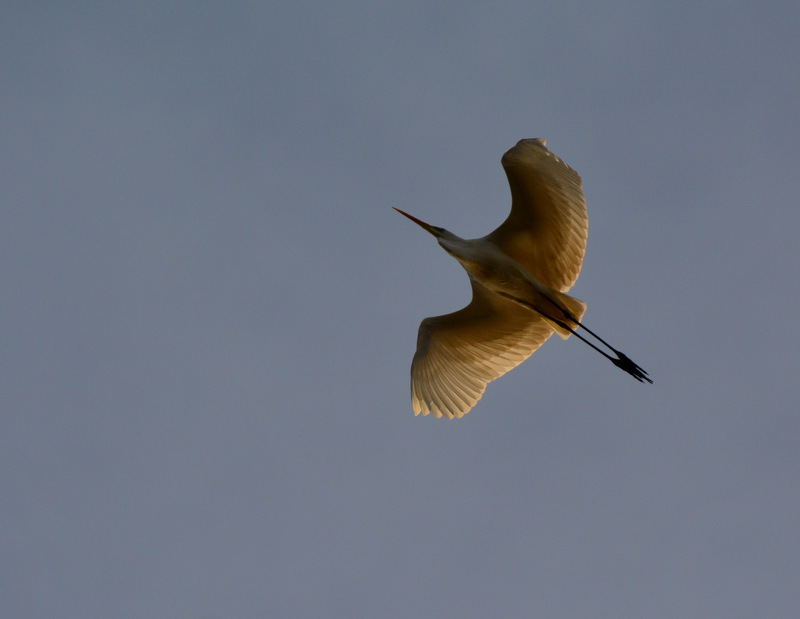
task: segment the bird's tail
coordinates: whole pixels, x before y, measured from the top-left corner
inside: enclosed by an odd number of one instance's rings
[[[560,292],[554,291],[548,291],[548,297],[554,304],[553,312],[548,318],[555,331],[562,339],[566,339],[579,327],[578,323],[582,318],[588,306],[583,301]]]

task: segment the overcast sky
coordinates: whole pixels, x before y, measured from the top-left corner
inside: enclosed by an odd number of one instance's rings
[[[800,606],[800,329],[797,319],[800,302],[800,4],[794,1],[426,2],[9,2],[0,18],[0,394],[0,616],[12,618],[600,617],[791,618]],[[640,385],[575,339],[552,338],[519,368],[490,384],[482,401],[461,421],[412,416],[408,380],[419,320],[461,308],[470,298],[468,278],[431,237],[392,210],[395,206],[465,237],[482,236],[504,220],[511,200],[499,157],[519,138],[539,137],[582,176],[591,223],[583,272],[571,293],[589,304],[584,322],[651,372],[655,385]]]

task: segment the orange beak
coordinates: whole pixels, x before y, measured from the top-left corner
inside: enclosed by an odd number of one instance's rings
[[[430,233],[436,235],[431,225],[399,209],[393,207],[396,211],[405,216],[417,224]]]

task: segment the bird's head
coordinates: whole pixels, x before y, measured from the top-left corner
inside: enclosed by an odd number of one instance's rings
[[[441,238],[448,233],[444,228],[433,226],[399,209],[393,207],[395,210],[408,218],[433,235],[438,238]]]

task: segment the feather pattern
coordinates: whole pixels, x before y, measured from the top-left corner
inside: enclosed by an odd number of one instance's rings
[[[487,384],[520,364],[550,337],[554,329],[541,316],[490,292],[478,283],[472,281],[473,299],[465,308],[451,314],[423,319],[419,329],[417,351],[412,362],[411,375],[412,404],[415,415],[432,413],[436,417],[462,417],[476,404],[484,392]]]
[[[566,292],[575,282],[582,266],[588,232],[588,219],[580,175],[549,150],[542,139],[527,139],[520,142],[504,154],[501,161],[507,175],[512,197],[511,211],[507,219],[485,238],[531,272],[539,281],[556,290]]]

